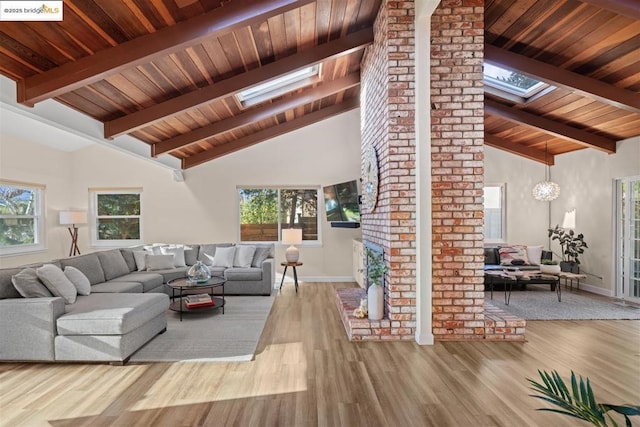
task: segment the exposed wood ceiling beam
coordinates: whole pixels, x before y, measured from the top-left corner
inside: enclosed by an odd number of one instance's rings
[[[209,12],[141,37],[129,41],[113,47],[22,80],[17,83],[17,97],[19,103],[30,106],[43,100],[54,97],[93,83],[126,69],[141,65],[194,45],[205,38],[224,34],[255,23],[265,21],[270,18],[313,2],[313,0],[235,0]]]
[[[595,148],[610,154],[615,153],[616,149],[616,141],[597,135],[536,115],[520,110],[512,108],[491,100],[485,98],[485,113],[495,115],[516,123],[530,127],[535,129],[578,144],[586,147]]]
[[[580,0],[583,2],[605,10],[608,10],[617,14],[629,17],[637,21],[640,21],[640,3],[636,0]]]
[[[232,95],[246,88],[296,70],[316,64],[329,59],[348,54],[364,48],[373,42],[373,28],[367,28],[341,38],[329,42],[250,71],[230,78],[209,86],[193,91],[120,118],[105,122],[104,129],[105,138],[111,138],[151,124],[173,114]]]
[[[185,146],[238,128],[276,115],[297,107],[307,104],[352,87],[359,85],[360,81],[359,73],[353,73],[338,80],[326,82],[319,86],[302,92],[291,97],[285,98],[252,110],[248,110],[233,117],[199,128],[187,133],[153,144],[151,148],[151,152],[153,157],[176,150]]]
[[[484,140],[486,145],[514,154],[524,157],[528,159],[552,166],[554,163],[554,155],[546,154],[542,151],[530,147],[524,146],[490,134],[485,133]]]
[[[507,68],[556,86],[593,98],[610,105],[636,113],[640,112],[640,97],[637,93],[608,84],[601,81],[566,70],[499,48],[489,44],[485,44],[485,61]]]
[[[239,139],[213,148],[183,159],[183,169],[190,168],[225,155],[259,143],[264,141],[298,129],[339,114],[343,113],[359,106],[359,97],[354,97],[337,104],[331,106],[305,115],[290,121],[263,130]]]

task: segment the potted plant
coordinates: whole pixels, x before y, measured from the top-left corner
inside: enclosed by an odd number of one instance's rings
[[[546,274],[557,274],[561,272],[561,269],[559,264],[557,260],[542,259],[540,266],[540,269],[541,273]]]
[[[548,235],[553,240],[557,240],[561,247],[562,255],[562,261],[560,264],[561,271],[575,273],[579,273],[579,265],[580,263],[579,256],[584,253],[584,249],[588,248],[587,244],[584,240],[584,235],[581,233],[577,234],[572,230],[566,230],[557,225],[552,229],[548,229]]]
[[[367,291],[368,305],[368,318],[371,320],[378,320],[382,319],[383,315],[384,292],[383,287],[384,275],[387,269],[382,252],[376,252],[367,248],[366,252],[367,256],[367,276],[371,284],[370,285]]]

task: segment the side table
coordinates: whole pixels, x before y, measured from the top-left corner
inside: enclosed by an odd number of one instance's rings
[[[300,262],[281,262],[281,266],[285,266],[282,276],[282,278],[279,290],[281,290],[287,270],[288,267],[292,267],[293,271],[295,287],[296,295],[298,291],[298,280],[296,267],[301,266],[304,264]]]

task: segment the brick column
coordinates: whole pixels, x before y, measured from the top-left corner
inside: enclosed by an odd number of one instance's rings
[[[385,310],[387,322],[381,322],[381,331],[374,331],[388,339],[414,339],[415,329],[415,283],[415,169],[414,98],[414,1],[383,1],[374,26],[375,42],[368,50],[362,65],[361,114],[363,148],[370,143],[376,148],[380,170],[380,181],[378,202],[374,213],[363,215],[362,222],[363,238],[383,247],[388,270],[385,282]]]
[[[432,187],[433,279],[433,333],[437,340],[484,339],[483,232],[483,135],[484,107],[482,63],[483,57],[484,0],[443,0],[432,16],[431,27]]]

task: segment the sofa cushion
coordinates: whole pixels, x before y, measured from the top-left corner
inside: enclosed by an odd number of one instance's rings
[[[135,261],[134,254],[133,255],[134,250],[132,249],[120,249],[122,255],[126,262],[129,269],[129,273],[137,270],[137,266]]]
[[[190,266],[195,264],[197,262],[198,258],[199,249],[199,245],[189,245],[185,247],[184,255],[185,253],[185,261],[186,265]]]
[[[73,266],[82,272],[89,280],[92,286],[93,285],[104,282],[105,278],[104,272],[100,261],[95,253],[90,253],[92,254],[83,255],[71,258],[61,259],[60,263],[63,269],[67,266]]]
[[[102,294],[107,293],[143,293],[143,284],[139,282],[135,282],[133,281],[129,282],[112,280],[113,281],[105,282],[96,285],[92,285],[91,290],[91,295],[98,293]]]
[[[541,263],[543,247],[544,246],[541,245],[537,246],[526,246],[527,260],[528,258],[529,264],[539,266]]]
[[[220,243],[218,244],[201,244],[199,251],[198,260],[202,261],[205,265],[210,266],[212,265],[212,261],[215,254],[217,248],[230,247],[234,245],[230,243]]]
[[[114,279],[109,282],[136,282],[141,283],[143,288],[143,292],[146,292],[152,289],[155,289],[163,284],[163,276],[155,272],[134,272]]]
[[[484,261],[485,265],[496,265],[500,264],[498,250],[498,248],[494,247],[484,248]]]
[[[211,264],[214,267],[233,267],[233,263],[235,255],[235,247],[220,247],[217,248]]]
[[[274,244],[263,245],[257,244],[256,246],[256,250],[253,257],[251,265],[253,267],[262,267],[262,263],[268,258],[273,256]]]
[[[252,262],[256,249],[256,245],[236,245],[233,263],[233,267],[251,267]]]
[[[114,293],[97,295],[81,296],[76,303],[65,308],[66,313],[57,319],[57,332],[61,335],[123,335],[140,327],[157,316],[165,313],[169,305],[168,295],[156,293],[131,295]]]
[[[224,273],[226,269],[225,267],[215,267],[212,266],[208,267],[209,271],[212,276],[223,277],[224,277]]]
[[[520,265],[523,263],[528,265],[529,263],[527,256],[526,247],[521,245],[512,245],[508,246],[503,246],[498,249],[498,251],[500,258],[500,264],[505,265],[516,265],[514,261]]]
[[[173,267],[186,267],[185,256],[185,248],[182,246],[166,246],[161,248],[161,252],[165,255],[169,254],[173,255]]]
[[[174,257],[172,254],[164,255],[146,254],[145,258],[146,270],[149,271],[168,269],[173,268],[174,264]]]
[[[65,275],[73,284],[76,288],[79,295],[89,295],[91,291],[91,285],[88,278],[79,270],[71,266],[67,266],[64,270]]]
[[[0,269],[0,299],[13,298],[21,298],[21,296],[17,289],[14,286],[12,282],[12,277],[20,272],[24,269],[22,268],[8,268]]]
[[[35,269],[31,268],[27,268],[22,270],[11,278],[11,280],[15,288],[23,298],[53,297],[52,294],[41,281],[38,276]]]
[[[262,280],[262,269],[253,267],[245,268],[235,267],[227,268],[224,272],[224,276],[227,280],[234,281],[257,281]]]
[[[120,250],[119,249],[115,249],[96,253],[99,259],[103,269],[106,281],[125,275],[129,273],[129,268]]]
[[[71,304],[75,302],[77,298],[77,290],[71,281],[67,278],[62,270],[56,266],[50,264],[46,264],[36,269],[37,275],[53,296],[61,297],[65,300],[66,304]]]

